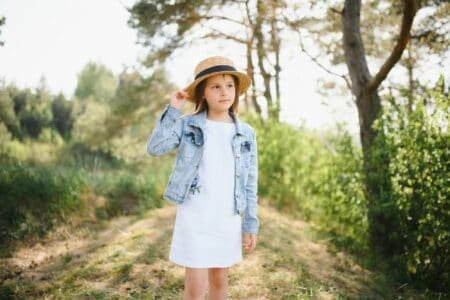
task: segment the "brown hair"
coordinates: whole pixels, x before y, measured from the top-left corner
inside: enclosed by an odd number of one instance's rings
[[[208,78],[207,78],[203,80],[196,86],[194,94],[195,105],[195,109],[194,114],[197,114],[202,112],[208,108],[208,105],[206,100],[204,97],[204,92],[206,84]],[[233,75],[229,75],[233,78],[235,86],[235,98],[233,103],[229,110],[230,111],[236,114],[238,113],[239,99],[239,81],[237,77]]]

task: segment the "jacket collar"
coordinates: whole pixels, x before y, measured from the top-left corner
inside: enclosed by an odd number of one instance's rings
[[[187,123],[190,125],[195,126],[201,128],[204,132],[207,115],[207,109],[197,114],[193,114],[188,120]],[[235,123],[236,133],[240,135],[245,135],[245,133],[243,130],[243,124],[242,122],[235,113],[230,111],[229,113]]]

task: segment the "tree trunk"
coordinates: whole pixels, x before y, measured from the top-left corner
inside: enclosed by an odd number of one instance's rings
[[[274,118],[279,121],[279,115],[281,106],[280,101],[281,96],[280,87],[280,73],[281,69],[280,64],[280,54],[281,42],[279,36],[279,31],[277,27],[277,22],[276,18],[277,14],[276,7],[276,3],[271,2],[271,11],[270,15],[271,27],[271,42],[272,50],[275,55],[275,67],[274,65],[275,73],[275,91],[276,95],[274,111]]]
[[[261,117],[261,108],[259,104],[257,102],[257,98],[255,82],[254,67],[253,59],[252,55],[252,51],[253,37],[247,45],[247,73],[250,77],[252,81],[252,85],[251,102],[253,107],[258,115]]]
[[[265,5],[262,0],[258,0],[256,4],[257,12],[254,34],[256,41],[256,50],[258,62],[258,66],[262,76],[264,85],[264,89],[263,94],[267,102],[268,106],[268,117],[274,119],[278,120],[276,107],[274,107],[272,94],[271,89],[271,82],[272,76],[266,69],[264,65],[264,60],[267,55],[265,48],[264,42],[264,38],[262,30],[263,16],[266,16],[267,9]]]
[[[415,0],[404,0],[403,18],[399,37],[389,57],[373,78],[369,72],[360,30],[361,0],[346,0],[342,14],[343,43],[345,58],[352,84],[351,88],[356,100],[359,117],[360,133],[363,155],[365,194],[368,204],[369,235],[371,248],[386,257],[392,256],[400,251],[400,238],[390,238],[390,228],[395,228],[397,224],[394,202],[391,198],[391,187],[389,173],[389,158],[382,145],[378,149],[375,143],[377,134],[373,127],[374,122],[381,112],[381,103],[377,89],[389,72],[398,61],[408,41],[411,27],[417,9]]]

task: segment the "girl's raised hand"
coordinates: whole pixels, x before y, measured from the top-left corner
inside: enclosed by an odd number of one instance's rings
[[[186,102],[188,98],[188,93],[184,90],[177,90],[171,94],[170,103],[170,105],[178,109],[181,109],[182,107]]]

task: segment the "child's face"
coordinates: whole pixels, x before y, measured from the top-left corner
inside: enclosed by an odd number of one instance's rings
[[[219,112],[228,111],[232,105],[235,99],[236,91],[235,83],[232,76],[227,74],[219,74],[208,78],[205,85],[204,96],[208,104],[208,108],[215,111]]]

